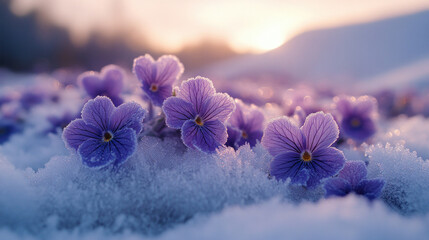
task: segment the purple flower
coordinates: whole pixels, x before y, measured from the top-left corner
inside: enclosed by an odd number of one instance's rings
[[[174,56],[170,55],[165,55],[161,57],[156,61],[148,54],[144,55],[135,59],[134,62],[133,70],[137,77],[142,83],[142,88],[146,95],[150,98],[154,105],[158,106],[162,106],[164,100],[172,95],[173,85],[175,81],[179,79],[184,70],[182,63]]]
[[[177,97],[170,97],[164,102],[163,109],[166,116],[166,123],[169,128],[181,129],[182,139],[185,145],[191,148],[198,149],[204,152],[210,153],[214,152],[216,148],[224,144],[227,140],[227,130],[225,123],[234,110],[235,106],[233,99],[229,95],[222,93],[217,93],[212,83],[209,79],[201,77],[197,77],[183,82],[177,92]]]
[[[0,144],[1,144],[9,140],[10,136],[17,132],[21,131],[20,130],[19,126],[15,123],[9,120],[5,119],[0,119]]]
[[[252,148],[256,143],[256,142],[261,140],[263,133],[263,128],[264,116],[262,112],[254,105],[248,106],[244,104],[241,100],[235,99],[236,106],[235,110],[228,121],[228,139],[226,145],[236,148],[248,142]]]
[[[339,133],[338,127],[331,115],[320,112],[309,114],[303,126],[299,128],[295,125],[286,117],[282,117],[274,120],[267,125],[262,141],[263,145],[274,158],[271,163],[270,168],[271,175],[281,180],[291,179],[291,183],[312,187],[317,185],[321,179],[335,175],[343,167],[345,160],[343,153],[337,149],[330,146],[335,142],[338,137]]]
[[[133,102],[123,104],[116,108],[109,98],[100,96],[87,102],[82,111],[82,119],[77,119],[73,121],[64,129],[63,138],[67,146],[77,151],[84,165],[94,168],[100,168],[112,164],[116,166],[123,163],[135,152],[137,144],[137,135],[142,129],[142,121],[145,115],[145,110],[138,104]]]
[[[338,177],[333,178],[326,180],[324,187],[326,191],[326,197],[333,196],[344,196],[350,193],[350,192],[354,192],[359,195],[363,195],[371,200],[379,197],[381,193],[385,183],[383,179],[376,179],[366,180],[367,170],[364,161],[347,161],[343,169],[339,172]]]
[[[78,81],[90,97],[94,98],[98,96],[105,96],[110,98],[115,105],[118,106],[124,102],[120,96],[123,89],[123,81],[124,75],[123,71],[119,66],[113,65],[107,65],[101,69],[101,72],[99,73],[92,71],[84,72],[78,77]]]
[[[357,99],[353,97],[343,97],[335,98],[334,100],[336,103],[336,109],[339,113],[337,117],[338,119],[341,132],[344,136],[352,139],[358,142],[363,142],[373,135],[374,135],[376,131],[375,118],[377,104],[376,100],[372,97],[366,96],[362,96]]]

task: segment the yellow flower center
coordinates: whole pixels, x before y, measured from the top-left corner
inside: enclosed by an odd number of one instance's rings
[[[200,118],[202,117],[197,116],[195,120],[195,123],[200,126],[203,126],[204,123],[202,119]]]
[[[306,151],[302,153],[301,158],[304,162],[310,162],[312,160],[312,156],[311,155],[308,151]]]
[[[152,92],[157,92],[158,90],[158,86],[155,84],[151,84],[150,89]]]
[[[112,140],[113,136],[112,133],[108,132],[105,132],[103,136],[103,141],[106,142],[110,142],[108,141]]]
[[[242,131],[242,138],[247,139],[248,138],[248,134],[244,131]]]
[[[350,122],[352,126],[353,127],[355,127],[356,128],[361,126],[361,121],[357,118],[352,118],[351,122]]]

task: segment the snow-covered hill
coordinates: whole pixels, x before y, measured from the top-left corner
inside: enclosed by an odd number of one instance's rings
[[[418,13],[367,23],[306,32],[295,37],[279,48],[267,53],[258,55],[247,55],[214,65],[202,70],[202,74],[214,78],[232,79],[244,77],[248,78],[254,75],[269,74],[295,80],[305,80],[313,82],[340,82],[349,84],[359,80],[375,78],[416,63],[420,63],[429,58],[429,10]]]

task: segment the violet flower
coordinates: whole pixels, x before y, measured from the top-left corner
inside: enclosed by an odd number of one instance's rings
[[[5,119],[0,119],[0,144],[4,143],[9,140],[10,136],[19,131],[20,131],[20,129],[17,124],[9,120]]]
[[[312,187],[316,186],[322,179],[335,175],[343,167],[345,160],[343,153],[337,149],[330,146],[335,142],[338,137],[339,133],[338,127],[331,114],[324,114],[322,111],[308,115],[303,126],[299,128],[295,125],[286,117],[282,117],[274,120],[267,125],[262,140],[262,144],[274,158],[270,165],[270,172],[276,179],[283,180],[290,178],[292,183]]]
[[[70,124],[70,122],[77,118],[79,118],[79,114],[73,114],[67,111],[63,115],[59,116],[48,116],[47,119],[51,124],[51,128],[47,130],[50,132],[56,132],[58,128],[64,129],[66,126]]]
[[[82,119],[77,119],[73,121],[64,129],[63,138],[67,146],[77,151],[84,165],[93,168],[99,168],[104,167],[110,164],[119,165],[123,163],[135,152],[137,144],[137,136],[142,129],[142,121],[146,112],[139,104],[132,102],[123,104],[116,108],[108,97],[100,96],[87,102],[82,111]]]
[[[83,73],[78,77],[78,81],[82,86],[88,95],[92,98],[99,96],[105,96],[111,99],[115,106],[118,106],[124,102],[120,96],[123,89],[124,74],[122,69],[118,66],[114,65],[107,65],[101,69],[100,73],[92,71],[88,71]]]
[[[175,81],[179,79],[184,70],[182,63],[174,56],[170,55],[165,55],[161,57],[156,61],[148,54],[144,56],[140,56],[134,60],[133,71],[136,75],[139,80],[142,84],[142,88],[146,95],[150,98],[154,105],[158,106],[162,106],[164,100],[172,95],[173,85]]]
[[[364,161],[349,161],[345,163],[344,168],[339,172],[338,177],[332,178],[325,181],[324,187],[326,191],[326,197],[335,196],[344,196],[352,192],[366,197],[370,200],[372,200],[379,197],[381,193],[385,183],[383,179],[374,179],[366,180],[367,170]]]
[[[375,119],[377,104],[376,100],[372,97],[366,96],[362,96],[357,99],[353,97],[345,97],[335,98],[336,108],[339,114],[337,116],[341,132],[344,136],[352,139],[358,142],[363,142],[375,134],[376,130]]]
[[[262,112],[254,105],[248,106],[244,104],[241,100],[235,99],[236,108],[228,121],[228,139],[226,145],[236,148],[248,142],[252,148],[256,143],[256,142],[261,140],[263,133],[263,128],[264,116]]]
[[[209,79],[201,77],[197,77],[183,82],[177,92],[177,97],[170,97],[165,100],[162,108],[166,116],[166,123],[169,128],[181,129],[182,140],[186,146],[208,153],[213,153],[216,149],[227,141],[227,130],[225,123],[228,119],[234,110],[235,106],[233,99],[227,94],[221,93],[217,93],[212,83]]]

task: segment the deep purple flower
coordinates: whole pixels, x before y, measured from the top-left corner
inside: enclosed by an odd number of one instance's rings
[[[177,97],[170,97],[164,102],[163,109],[166,116],[166,123],[169,128],[181,129],[182,139],[185,145],[191,148],[198,149],[201,151],[210,153],[214,152],[216,148],[224,144],[227,140],[227,130],[225,123],[234,110],[235,106],[233,99],[227,94],[221,93],[217,93],[212,83],[209,79],[201,77],[197,77],[183,82],[177,92]]]
[[[173,85],[175,81],[179,79],[184,70],[182,63],[174,56],[170,55],[165,55],[161,57],[156,61],[148,54],[144,55],[146,56],[141,56],[135,59],[134,62],[133,70],[137,77],[142,83],[142,89],[156,106],[162,106],[164,100],[172,95]]]
[[[362,96],[357,99],[353,97],[343,97],[335,98],[336,108],[337,112],[339,113],[337,117],[338,119],[341,132],[344,136],[352,139],[358,142],[363,142],[373,135],[374,135],[376,131],[375,118],[377,106],[377,101],[372,97],[366,96]]]
[[[345,160],[343,153],[337,149],[330,146],[335,142],[338,137],[339,133],[338,127],[331,115],[320,112],[309,114],[303,126],[299,128],[295,125],[286,117],[282,117],[274,120],[267,125],[262,141],[263,145],[274,158],[271,163],[270,168],[271,175],[281,180],[291,179],[291,183],[312,187],[317,185],[321,179],[335,175],[343,167]]]
[[[344,168],[339,172],[338,177],[333,178],[326,180],[324,187],[326,191],[326,197],[333,196],[344,196],[352,192],[353,192],[359,195],[363,195],[371,200],[379,197],[381,193],[385,183],[383,179],[376,179],[366,180],[367,170],[364,161],[349,161],[345,163]]]
[[[262,112],[254,105],[248,106],[244,104],[241,100],[235,99],[236,108],[228,121],[228,139],[226,145],[236,148],[248,142],[252,148],[256,143],[256,142],[261,140],[263,133],[263,128],[264,116]]]
[[[17,123],[11,121],[6,119],[0,119],[0,144],[1,144],[9,140],[10,136],[19,131],[20,129],[20,127],[18,127]]]
[[[137,144],[137,135],[142,129],[142,121],[145,115],[145,110],[138,104],[133,102],[129,103],[125,103],[116,108],[108,97],[100,96],[87,102],[82,111],[82,119],[77,119],[73,121],[64,129],[63,138],[67,145],[77,151],[84,165],[95,168],[100,168],[111,164],[118,165],[123,163],[135,152]]]
[[[88,71],[83,73],[78,77],[78,81],[82,86],[88,95],[92,98],[99,96],[104,96],[109,97],[116,106],[118,106],[124,102],[120,96],[123,89],[123,83],[124,75],[123,71],[119,66],[113,65],[107,65],[101,69],[100,73],[92,71]]]

